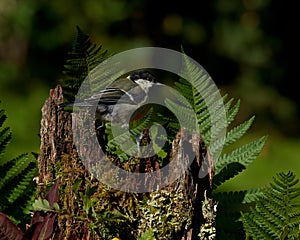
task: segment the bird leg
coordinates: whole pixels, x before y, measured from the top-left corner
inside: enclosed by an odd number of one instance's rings
[[[129,129],[128,130],[130,134],[135,140],[137,145],[138,152],[139,156],[141,152],[141,141],[143,137],[143,133],[139,133],[141,134],[138,136]]]

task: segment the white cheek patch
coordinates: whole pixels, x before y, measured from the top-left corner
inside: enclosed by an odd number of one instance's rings
[[[140,85],[143,90],[147,90],[145,91],[147,92],[149,88],[153,85],[153,83],[147,80],[141,79],[139,79],[135,81],[136,83]]]

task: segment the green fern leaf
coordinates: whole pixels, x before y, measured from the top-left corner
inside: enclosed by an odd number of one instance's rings
[[[36,195],[33,191],[32,194],[28,194],[28,198],[26,199],[24,199],[22,208],[22,212],[27,215],[32,214],[33,210],[33,209],[32,205],[36,198]]]
[[[33,199],[35,188],[33,182],[33,178],[37,173],[36,159],[29,158],[28,154],[24,154],[12,160],[3,160],[1,157],[3,153],[11,138],[11,132],[9,127],[2,128],[3,124],[6,119],[6,115],[5,115],[3,110],[0,110],[0,197],[0,211],[4,212],[8,215],[14,220],[16,224],[21,223],[23,228],[25,228],[25,224],[30,217],[29,215],[29,209]]]
[[[188,77],[189,82],[184,79],[180,79],[175,84],[175,90],[181,94],[175,97],[176,101],[172,99],[166,99],[166,105],[171,111],[176,112],[176,116],[183,119],[186,128],[191,131],[199,131],[206,145],[208,146],[212,156],[216,156],[224,148],[235,142],[243,136],[253,123],[254,117],[237,126],[230,129],[224,137],[224,131],[234,120],[239,110],[240,104],[240,100],[235,101],[232,97],[226,103],[227,95],[220,98],[219,90],[212,84],[209,75],[204,71],[199,69],[194,63],[190,61],[188,57],[184,57],[184,71]],[[263,137],[258,140],[236,149],[230,153],[222,155],[215,160],[215,165],[214,188],[243,171],[258,155],[264,145],[267,138]],[[174,123],[172,127],[177,130],[181,127]],[[225,109],[226,118],[224,122],[224,111]]]
[[[0,132],[0,158],[4,153],[5,149],[10,141],[11,139],[11,132],[9,127],[4,127]],[[7,117],[6,116],[4,110],[0,110],[0,128],[1,128]],[[5,163],[4,161],[0,161],[0,166],[4,164]],[[0,102],[1,104],[1,100]]]
[[[108,138],[107,151],[111,153],[112,154],[117,154],[119,158],[122,162],[129,159],[130,157],[135,155],[137,150],[137,146],[129,132],[125,130],[119,126],[114,126],[114,137],[112,134],[111,129],[111,125],[107,123],[107,127],[106,131],[108,134]],[[137,136],[141,134],[144,129],[149,129],[153,124],[153,108],[151,107],[148,111],[144,118],[138,120],[133,122],[133,126],[132,127],[131,132]],[[126,149],[127,154],[122,150],[122,149]],[[123,146],[121,150],[119,146]]]
[[[240,104],[240,100],[238,100],[231,109],[228,109],[227,114],[227,124],[229,125],[235,118],[239,110]],[[227,102],[231,104],[231,101]]]
[[[251,126],[254,120],[255,116],[253,116],[248,120],[237,126],[232,129],[227,133],[225,142],[224,143],[224,147],[226,147],[235,142],[243,136]]]
[[[228,165],[232,163],[239,163],[246,167],[247,166],[256,158],[261,151],[265,143],[266,139],[266,137],[261,137],[261,138],[257,140],[238,148],[232,151],[231,153],[222,155],[215,164],[215,174],[218,175],[223,168]]]
[[[4,110],[1,109],[0,112],[0,127],[2,127],[2,126],[7,118],[7,117]],[[0,102],[1,104],[1,100]]]
[[[2,189],[5,184],[7,184],[7,182],[20,174],[29,164],[31,160],[28,158],[28,154],[23,154],[12,161],[14,161],[14,166],[7,171],[6,172],[6,176],[0,180],[0,190]]]
[[[5,149],[9,143],[11,139],[11,133],[10,128],[7,127],[5,128],[1,131],[0,132],[0,158],[4,153]],[[0,164],[0,166],[6,163],[3,161],[1,161]]]
[[[213,189],[215,189],[223,183],[232,178],[241,172],[245,170],[248,165],[256,158],[262,149],[266,140],[266,136],[259,139],[243,146],[234,150],[230,153],[221,155],[217,162],[215,160],[215,175],[213,181]]]
[[[253,122],[255,117],[253,115],[253,117],[241,124],[235,127],[228,131],[224,137],[217,140],[211,144],[210,148],[209,148],[212,153],[217,152],[218,152],[223,148],[225,148],[231,144],[235,142],[243,136],[251,126]]]
[[[259,198],[254,208],[253,207],[249,213],[242,213],[241,220],[248,235],[255,239],[278,239],[298,239],[300,232],[299,228],[300,224],[300,189],[297,185],[299,181],[291,171],[287,173],[280,173],[275,177],[273,179],[273,183],[271,183],[269,188],[267,188]]]
[[[208,74],[204,70],[200,70],[192,63],[187,59],[185,59],[185,67],[184,72],[187,73],[190,82],[188,82],[184,79],[180,78],[178,82],[175,83],[175,93],[179,92],[181,94],[174,94],[174,98],[165,100],[166,105],[171,111],[176,112],[177,119],[181,119],[180,128],[184,127],[191,132],[195,131],[200,132],[206,144],[209,145],[211,140],[215,138],[215,136],[211,136],[211,131],[209,130],[213,127],[215,135],[225,127],[222,121],[224,118],[224,114],[222,115],[221,107],[223,106],[223,101],[226,97],[218,99],[220,95],[218,89],[216,89],[214,85],[210,84],[211,80]],[[215,122],[211,123],[211,117],[213,114]]]
[[[174,128],[178,130],[180,125],[181,128],[185,128],[190,132],[191,132],[196,129],[197,129],[197,124],[194,112],[192,108],[188,105],[181,105],[177,104],[173,101],[170,99],[166,99],[165,102],[166,105],[169,110],[176,113],[177,118],[180,120],[180,123],[176,122],[176,124],[174,121]]]
[[[233,191],[227,192],[219,192],[213,193],[213,199],[218,202],[224,206],[231,206],[231,208],[235,211],[240,211],[243,205],[247,204],[251,204],[255,202],[257,200],[263,195],[263,193],[262,189],[251,189],[247,190],[239,191],[231,192]],[[237,205],[241,205],[238,208]]]
[[[77,25],[77,37],[73,45],[72,51],[68,54],[69,56],[65,66],[65,70],[63,72],[65,76],[64,78],[60,80],[60,84],[62,85],[64,96],[68,101],[73,101],[81,85],[85,78],[89,76],[94,68],[104,60],[107,56],[107,51],[102,51],[102,47],[96,44],[91,41],[88,35],[84,34]],[[94,90],[91,81],[93,79],[89,79],[90,83],[89,88],[91,89],[86,89],[85,93],[90,96],[91,96]]]
[[[255,201],[263,194],[261,189],[251,189],[249,190],[230,192],[213,192],[213,199],[218,203],[217,208],[216,225],[218,239],[244,239],[243,236],[244,234],[241,222],[238,221],[241,216],[239,211],[248,211],[252,205],[253,207]]]
[[[225,166],[222,170],[220,170],[219,174],[215,175],[213,179],[213,190],[216,190],[218,186],[219,186],[228,180],[239,174],[241,172],[245,170],[246,168],[244,165],[236,162],[232,163],[230,163]]]
[[[31,189],[33,178],[38,174],[36,166],[36,164],[32,162],[30,167],[29,165],[22,174],[23,177],[18,184],[12,191],[8,198],[8,202],[11,203],[12,203],[18,199],[19,198],[24,196],[24,193]]]

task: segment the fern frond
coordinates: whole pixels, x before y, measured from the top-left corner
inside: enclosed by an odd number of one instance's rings
[[[213,199],[218,202],[224,206],[231,206],[234,210],[235,211],[241,211],[239,210],[243,204],[251,204],[255,202],[257,200],[263,195],[263,193],[262,189],[248,189],[250,190],[237,191],[231,192],[233,191],[227,192],[221,192],[213,193]],[[237,204],[241,206],[237,207]]]
[[[129,132],[123,132],[123,134],[119,134],[119,135],[111,139],[107,144],[107,151],[109,151],[111,155],[112,154],[117,154],[117,155],[121,161],[122,162],[129,159],[129,155],[133,156],[136,152],[137,151],[137,147],[136,145],[131,138],[132,138]],[[125,148],[127,153],[127,155],[124,151]],[[119,147],[122,146],[122,149]]]
[[[230,153],[221,155],[217,162],[215,160],[215,175],[213,181],[213,189],[215,189],[223,183],[228,180],[232,178],[241,172],[245,170],[248,165],[256,158],[261,151],[266,141],[266,136],[259,139],[243,146],[234,150]]]
[[[211,152],[218,152],[223,148],[225,148],[231,144],[235,142],[243,136],[251,126],[254,120],[255,116],[253,116],[253,117],[239,125],[229,130],[224,137],[217,140],[211,144],[209,148]]]
[[[12,135],[9,127],[4,127],[0,132],[0,158],[4,153],[5,149],[10,141]],[[1,110],[0,108],[0,128],[1,128],[7,117],[5,114],[4,110]],[[4,164],[4,161],[0,161],[0,166]],[[1,104],[1,100],[0,102]]]
[[[255,116],[254,116],[247,120],[241,124],[233,128],[229,131],[227,132],[226,137],[224,144],[224,147],[226,147],[235,142],[243,136],[251,126],[255,118]]]
[[[3,129],[0,133],[0,158],[4,153],[5,149],[9,143],[11,139],[11,133],[10,128],[7,127]],[[1,161],[0,164],[1,165],[5,163],[4,161]]]
[[[182,72],[189,82],[185,80],[181,79],[175,85],[176,89],[186,98],[187,98],[192,108],[193,114],[185,114],[190,112],[184,112],[173,101],[168,105],[173,105],[173,109],[177,109],[176,113],[180,115],[184,115],[188,118],[196,119],[196,126],[191,125],[192,130],[199,132],[202,136],[206,145],[211,147],[214,142],[219,140],[222,135],[224,135],[227,126],[226,117],[226,109],[223,102],[227,99],[227,95],[221,98],[219,90],[214,84],[212,80],[205,70],[200,68],[184,54],[183,67]],[[217,156],[219,152],[211,151],[212,156]],[[215,150],[220,149],[220,147],[213,149]]]
[[[227,154],[226,153],[221,156],[215,164],[215,174],[218,175],[223,168],[228,165],[232,163],[239,163],[246,167],[247,166],[256,158],[261,151],[265,143],[266,139],[266,137],[264,136],[257,140],[247,144],[232,151],[231,153]]]
[[[260,196],[254,208],[253,207],[249,213],[242,213],[241,220],[244,226],[245,231],[254,239],[272,239],[298,239],[300,232],[299,228],[300,224],[300,188],[297,186],[298,180],[292,172],[280,173],[275,177],[273,179],[273,183],[264,191],[262,196]]]
[[[213,190],[217,189],[218,185],[219,186],[228,180],[239,174],[241,172],[245,170],[246,168],[244,165],[236,162],[232,163],[227,164],[224,168],[222,168],[219,172],[219,174],[215,175],[213,179]]]
[[[73,45],[73,48],[71,52],[68,53],[69,57],[64,67],[65,69],[63,72],[65,76],[64,78],[60,80],[60,84],[62,85],[64,96],[68,101],[74,101],[74,98],[78,91],[82,83],[85,79],[97,65],[101,63],[107,56],[107,51],[102,51],[102,47],[92,42],[88,35],[84,34],[77,25],[77,37]],[[94,90],[92,85],[89,86],[90,89],[85,89],[87,95],[91,96],[91,95]]]
[[[221,97],[218,89],[212,84],[212,80],[206,72],[198,66],[185,55],[182,71],[189,81],[181,78],[175,84],[175,90],[181,94],[175,97],[176,101],[173,99],[166,99],[165,101],[167,106],[171,111],[176,112],[176,117],[184,119],[185,127],[192,131],[199,131],[205,143],[209,148],[212,155],[218,157],[214,159],[215,165],[214,188],[243,171],[258,155],[262,149],[266,140],[265,137],[238,148],[228,154],[224,154],[219,157],[219,153],[224,148],[235,142],[243,136],[253,123],[255,117],[253,117],[241,124],[232,128],[225,134],[226,128],[233,122],[239,110],[240,104],[240,100],[236,101],[232,98],[226,101],[227,95]]]
[[[189,78],[189,82],[181,78],[175,84],[176,93],[178,92],[181,94],[174,94],[174,98],[165,100],[167,106],[171,111],[176,112],[177,119],[183,119],[180,127],[184,127],[191,132],[196,131],[200,132],[205,141],[208,146],[212,138],[210,130],[213,124],[215,134],[219,132],[217,131],[227,126],[221,123],[225,116],[222,111],[223,102],[226,97],[222,98],[219,98],[220,94],[218,90],[215,86],[211,84],[211,79],[207,73],[203,70],[199,70],[193,63],[186,59],[184,65],[185,66],[184,71]],[[212,122],[212,114],[214,122]]]
[[[169,99],[166,99],[165,102],[166,106],[170,111],[175,112],[178,119],[179,119],[180,123],[175,123],[174,121],[174,129],[185,128],[190,132],[191,132],[196,129],[197,129],[197,123],[193,109],[189,106],[191,105],[176,104],[173,100]]]
[[[24,194],[31,188],[29,187],[33,185],[33,178],[38,174],[36,166],[36,164],[32,162],[31,163],[22,173],[23,178],[20,181],[17,186],[13,189],[12,189],[11,193],[8,198],[8,201],[10,204],[17,200],[18,198],[23,197],[24,197]]]
[[[5,114],[4,110],[1,109],[0,112],[0,127],[2,127],[2,126],[5,121],[7,117]],[[1,104],[1,100],[0,102]]]
[[[134,156],[137,150],[137,146],[136,143],[133,143],[132,137],[129,132],[130,131],[125,131],[121,127],[117,126],[114,126],[114,136],[112,136],[111,127],[109,124],[107,130],[108,134],[108,138],[109,140],[107,146],[107,150],[111,152],[109,153],[116,154],[117,154],[121,161],[121,162],[129,159],[129,156]],[[131,132],[138,136],[141,134],[144,129],[146,129],[150,128],[153,124],[152,118],[153,114],[153,108],[151,107],[148,111],[144,118],[138,120],[134,122],[134,126],[131,130]],[[126,149],[127,155],[123,150],[121,150]],[[123,148],[121,149],[120,150],[120,146]]]
[[[23,154],[13,160],[14,164],[10,169],[6,170],[6,174],[5,177],[0,180],[0,192],[5,185],[10,180],[17,176],[25,169],[26,169],[29,164],[31,160],[28,158],[28,154]]]
[[[213,192],[212,198],[217,202],[217,214],[216,218],[217,232],[218,239],[244,239],[243,236],[244,234],[241,222],[237,220],[239,220],[241,211],[248,211],[253,205],[254,207],[255,202],[263,193],[261,189],[252,189],[248,190],[239,191],[231,192],[233,191],[227,192]]]
[[[248,214],[243,214],[242,212],[242,217],[245,231],[247,227],[247,233],[251,229],[255,229],[255,233],[256,235],[254,239],[272,239],[266,230],[266,228],[265,227],[260,225],[255,221],[254,220],[252,216]],[[247,226],[246,228],[245,226]],[[248,237],[248,234],[247,235]]]
[[[200,133],[202,133],[204,139],[207,139],[207,141],[211,140],[212,138],[215,142],[215,136],[211,136],[210,138],[206,137],[207,133],[211,134],[211,129],[214,129],[214,134],[217,135],[219,134],[219,131],[224,129],[227,127],[227,123],[225,119],[225,112],[222,112],[226,109],[222,109],[223,105],[223,98],[219,98],[221,99],[215,99],[214,103],[210,103],[210,107],[206,109],[199,114],[199,119]],[[204,117],[201,117],[205,115],[208,115]],[[211,122],[213,118],[214,122]]]
[[[24,201],[22,202],[24,203],[22,207],[22,212],[27,215],[31,214],[33,210],[33,206],[32,205],[34,201],[35,201],[37,196],[36,195],[33,191],[32,195],[31,193],[28,198]]]
[[[240,100],[238,100],[231,108],[229,107],[227,111],[227,124],[230,125],[230,124],[235,118],[239,110],[240,104]],[[230,103],[232,102],[230,101],[229,101]]]
[[[35,187],[33,181],[33,177],[37,175],[36,159],[32,158],[29,158],[28,154],[23,154],[16,158],[12,160],[7,159],[7,160],[2,159],[1,157],[11,138],[11,132],[9,127],[3,128],[3,124],[6,119],[6,116],[3,110],[0,110],[0,211],[8,215],[17,224],[21,224],[25,230],[25,225],[29,220],[30,216],[28,210],[31,209],[30,205],[32,204],[34,195]]]

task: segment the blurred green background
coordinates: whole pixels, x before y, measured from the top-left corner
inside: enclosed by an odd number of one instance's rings
[[[268,141],[260,156],[248,169],[235,179],[225,184],[224,189],[241,189],[262,186],[268,183],[276,172],[293,170],[300,179],[300,130],[298,122],[300,113],[298,89],[299,71],[298,63],[299,55],[299,32],[296,3],[266,0],[232,0],[196,1],[187,0],[183,2],[151,0],[140,1],[136,0],[127,1],[117,0],[50,0],[0,0],[0,91],[1,109],[5,108],[8,116],[7,123],[13,130],[13,139],[4,158],[13,158],[24,152],[39,152],[39,129],[41,114],[40,110],[49,93],[49,89],[54,87],[61,75],[66,58],[76,34],[76,25],[111,52],[115,53],[132,48],[149,46],[164,47],[180,51],[180,45],[184,47],[186,53],[200,63],[210,74],[223,93],[229,92],[230,96],[242,99],[241,109],[236,123],[241,122],[256,114],[256,120],[248,135],[241,140],[240,145],[264,135],[269,135]]]

